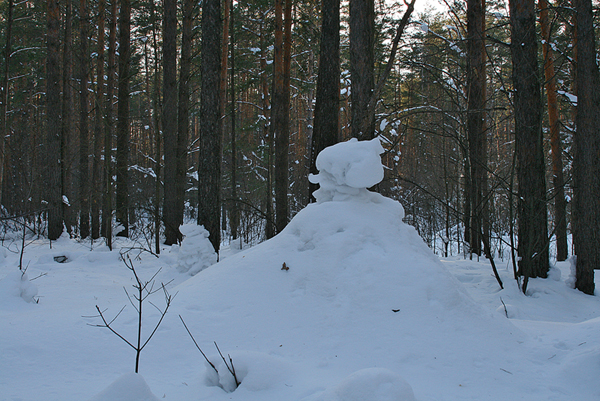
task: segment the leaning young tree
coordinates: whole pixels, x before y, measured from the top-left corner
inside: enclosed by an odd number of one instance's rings
[[[525,294],[529,278],[540,277],[546,278],[549,267],[544,150],[542,132],[542,108],[537,56],[536,18],[534,0],[510,0],[511,40],[511,48],[513,71],[515,130],[515,149],[517,162],[518,198],[518,237],[519,273],[524,278],[522,288]]]

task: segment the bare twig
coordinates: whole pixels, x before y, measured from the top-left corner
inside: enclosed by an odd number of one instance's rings
[[[180,319],[182,322],[186,330],[190,336],[194,343],[197,348],[203,356],[209,365],[214,369],[217,374],[218,372],[218,371],[214,364],[209,360],[205,354],[201,349],[197,343],[195,339],[192,334],[188,328],[181,315],[179,315]]]
[[[220,350],[216,342],[216,340],[214,343],[216,348],[220,355],[227,368],[234,378],[236,384],[236,388],[241,384],[238,380],[235,371],[232,360],[229,354],[228,355],[229,359],[231,363],[231,368],[229,365]]]

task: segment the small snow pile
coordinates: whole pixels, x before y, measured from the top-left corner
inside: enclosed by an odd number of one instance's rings
[[[332,389],[325,392],[319,399],[319,401],[407,401],[415,401],[414,393],[411,387],[402,377],[387,369],[379,368],[368,368],[353,373]]]
[[[281,386],[290,375],[291,369],[288,362],[279,357],[258,352],[244,351],[235,351],[231,355],[236,375],[241,387],[246,390],[254,392],[263,391],[276,386]],[[206,369],[204,377],[204,381],[207,386],[214,386],[219,387],[229,393],[236,390],[236,384],[233,376],[219,355],[209,358],[216,368],[218,372],[206,363]]]
[[[35,297],[38,293],[38,289],[29,279],[28,274],[21,271],[13,271],[7,275],[4,279],[0,280],[0,303],[5,304],[9,302],[16,297],[20,297],[24,300],[29,303],[35,302]]]
[[[310,182],[320,185],[320,189],[313,193],[318,203],[329,201],[339,201],[347,199],[351,196],[369,195],[366,189],[380,182],[385,175],[380,156],[384,150],[378,138],[368,141],[358,141],[355,137],[348,141],[336,144],[325,149],[317,155],[316,164],[319,174],[309,176]]]
[[[209,232],[204,227],[193,224],[189,224],[181,226],[181,231],[184,237],[178,252],[177,261],[177,268],[182,273],[187,273],[192,276],[217,262],[217,255],[209,239]]]
[[[100,393],[91,399],[90,401],[157,401],[159,400],[152,392],[143,377],[136,373],[128,373],[119,378]]]

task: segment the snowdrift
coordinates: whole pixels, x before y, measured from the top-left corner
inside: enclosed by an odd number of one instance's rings
[[[306,380],[319,382],[320,370],[336,372],[340,379],[362,369],[378,367],[388,369],[415,383],[415,375],[435,376],[436,385],[470,379],[457,366],[474,366],[491,380],[506,380],[507,386],[512,378],[500,369],[515,369],[509,360],[497,360],[498,348],[508,350],[517,346],[521,337],[517,329],[498,314],[483,312],[437,259],[412,227],[403,222],[404,212],[400,203],[366,190],[363,186],[376,184],[383,175],[379,154],[382,150],[378,140],[368,142],[347,142],[329,148],[318,167],[327,169],[312,179],[322,184],[317,202],[300,211],[279,235],[247,251],[239,253],[207,269],[179,286],[177,308],[193,331],[205,341],[218,341],[222,349],[254,350],[302,364],[306,363],[315,376]],[[485,335],[492,327],[504,340],[490,344]],[[343,162],[344,147],[352,146],[352,163],[341,165],[336,160]],[[286,384],[298,377],[278,378]],[[329,388],[336,383],[322,383],[323,387]],[[309,389],[315,384],[304,383]]]

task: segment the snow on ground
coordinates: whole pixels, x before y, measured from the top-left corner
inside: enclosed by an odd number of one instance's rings
[[[487,262],[454,258],[437,259],[412,228],[402,222],[403,210],[401,204],[366,190],[380,174],[379,142],[350,142],[331,147],[321,159],[319,175],[312,178],[325,185],[318,202],[303,209],[277,237],[244,251],[224,250],[219,263],[206,268],[214,254],[206,246],[204,231],[192,225],[184,228],[186,236],[181,247],[163,247],[159,258],[138,249],[143,246],[118,238],[115,248],[128,251],[142,279],[149,279],[160,269],[156,283],[173,281],[167,287],[176,296],[160,328],[141,354],[139,375],[133,374],[135,351],[106,328],[97,328],[96,305],[111,319],[127,304],[112,326],[131,341],[135,341],[137,319],[122,287],[132,290],[133,278],[116,251],[111,252],[102,245],[63,239],[52,243],[38,238],[25,248],[24,260],[30,279],[45,274],[33,281],[22,280],[17,271],[19,257],[17,244],[5,239],[0,258],[0,401],[69,400],[171,400],[326,401],[553,400],[600,399],[600,300],[569,288],[569,262],[558,263],[548,280],[534,279],[529,282],[529,296],[520,295],[508,263],[497,260],[506,289],[500,291]],[[158,311],[148,304],[144,308],[144,339],[160,316]],[[180,315],[219,373],[208,365],[182,326]],[[236,389],[235,382],[215,348],[215,340],[228,363],[231,356],[240,386]],[[158,308],[164,307],[164,297],[159,292],[150,298]],[[67,256],[65,263],[58,263],[54,257]]]

